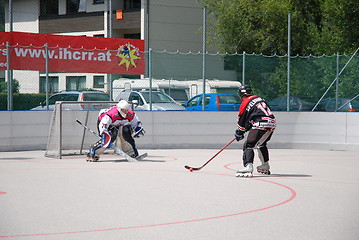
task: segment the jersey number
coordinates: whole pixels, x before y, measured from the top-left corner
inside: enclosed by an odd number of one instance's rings
[[[268,107],[265,102],[261,102],[257,104],[256,107],[260,109],[266,116],[268,116],[272,115],[272,113],[270,109]]]

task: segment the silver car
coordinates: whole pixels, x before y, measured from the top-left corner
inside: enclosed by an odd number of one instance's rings
[[[150,96],[150,91],[127,91],[125,90],[116,97],[116,101],[125,100],[133,103],[135,110],[144,110],[167,111],[182,111],[187,110],[183,106],[179,104],[175,101],[168,95],[163,92],[159,91],[152,91],[152,93]],[[152,109],[150,107],[150,97],[151,95]]]
[[[100,102],[107,101],[111,101],[110,95],[104,92],[100,91],[64,91],[52,95],[49,98],[48,106],[49,104],[49,110],[53,110],[57,101],[63,101],[61,102],[72,101],[84,101],[82,102],[91,101],[96,101]],[[63,110],[87,110],[88,107],[91,110],[97,110],[110,107],[112,104],[102,103],[94,103],[90,104],[63,104]],[[36,107],[30,110],[47,110],[46,101],[45,99],[40,105]]]

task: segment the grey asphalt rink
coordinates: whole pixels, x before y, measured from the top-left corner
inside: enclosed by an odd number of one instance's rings
[[[140,149],[140,153],[147,152],[149,156],[140,162],[128,162],[119,156],[111,154],[103,154],[99,162],[86,162],[84,156],[66,156],[62,159],[45,158],[43,151],[0,152],[0,239],[64,240],[193,240],[242,239],[250,240],[277,239],[354,240],[359,238],[359,151],[306,150],[298,149],[270,149],[272,175],[262,175],[255,172],[253,178],[237,178],[234,173],[241,165],[242,149],[226,149],[222,152],[200,171],[190,172],[184,168],[185,164],[198,168],[217,153],[220,149]],[[256,155],[255,166],[259,165],[259,160]]]

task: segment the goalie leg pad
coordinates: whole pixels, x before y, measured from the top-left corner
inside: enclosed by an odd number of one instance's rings
[[[132,127],[129,125],[126,125],[122,126],[119,132],[120,133],[119,135],[121,150],[131,157],[136,157],[139,155],[136,146],[135,141],[132,136]]]
[[[106,148],[110,148],[112,143],[111,140],[111,136],[109,132],[103,132],[102,137],[102,147]]]
[[[133,129],[132,128],[130,125],[124,125],[122,128],[122,133],[123,137],[127,142],[134,141],[133,137],[132,136]]]

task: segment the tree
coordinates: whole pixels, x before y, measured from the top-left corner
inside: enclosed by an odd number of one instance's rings
[[[20,85],[18,80],[14,79],[13,78],[12,85],[12,93],[19,93],[19,91]],[[7,93],[8,91],[8,86],[7,82],[0,82],[0,93]]]
[[[339,53],[352,53],[359,47],[359,0],[353,0],[259,0],[255,1],[251,0],[203,0],[203,5],[208,7],[209,11],[209,15],[213,17],[213,22],[209,21],[213,26],[211,34],[212,38],[211,44],[217,45],[222,51],[232,53],[245,51],[250,53],[254,52],[270,55],[275,53],[284,56],[287,52],[287,45],[288,13],[291,13],[291,51],[292,55],[320,55],[324,54],[329,55]]]

